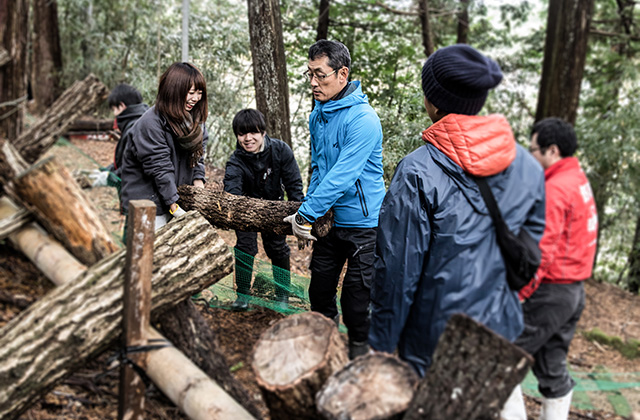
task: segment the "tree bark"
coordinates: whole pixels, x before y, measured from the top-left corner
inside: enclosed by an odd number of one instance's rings
[[[24,159],[16,148],[8,141],[0,137],[0,186],[4,187],[4,185],[20,173],[24,171],[28,168],[28,164]]]
[[[429,8],[429,0],[418,0],[419,6],[421,29],[422,41],[426,57],[429,57],[435,51],[431,29],[430,17]]]
[[[588,35],[592,16],[594,0],[550,0],[549,5],[544,57],[537,109],[535,120],[539,121],[547,117],[558,117],[570,123],[575,124],[587,50]]]
[[[52,104],[61,92],[60,87],[60,79],[62,72],[62,58],[59,35],[57,4],[56,0],[33,0],[33,30],[31,78],[31,86],[35,103],[35,113],[40,115]]]
[[[8,53],[7,50],[0,46],[0,67],[4,66],[6,64],[11,61],[11,58]]]
[[[469,0],[460,0],[460,9],[457,15],[458,22],[457,29],[457,43],[468,44],[469,22],[469,13],[468,15]]]
[[[409,406],[418,385],[419,378],[413,369],[407,364],[394,356],[378,353],[357,358],[342,369],[331,376],[316,397],[316,405],[323,418],[330,420],[353,419],[369,420],[378,419],[400,419]]]
[[[77,119],[72,122],[67,128],[65,134],[75,134],[86,133],[105,132],[110,131],[114,129],[114,119],[97,119],[89,117],[84,116]]]
[[[180,206],[187,210],[197,210],[214,226],[220,228],[254,232],[265,232],[288,235],[292,235],[291,224],[282,221],[285,217],[295,213],[302,203],[289,201],[264,200],[235,195],[225,192],[215,192],[187,185],[183,185],[178,188]],[[311,235],[318,237],[325,237],[329,232],[334,219],[331,211],[314,222]]]
[[[262,414],[242,384],[234,378],[229,369],[229,365],[224,355],[218,347],[214,331],[204,319],[190,299],[185,299],[170,310],[162,314],[157,320],[160,325],[160,330],[175,346],[179,350],[186,355],[207,375],[220,385],[222,389],[237,401],[256,418],[262,418]]]
[[[434,420],[499,418],[499,413],[515,386],[523,380],[533,362],[533,358],[524,351],[497,334],[463,314],[456,314],[451,317],[438,343],[433,358],[433,363],[420,384],[404,420],[430,419]]]
[[[330,10],[330,0],[320,0],[319,7],[316,41],[324,39],[327,39],[328,35],[329,22]]]
[[[629,291],[635,294],[638,294],[640,287],[640,213],[636,220],[636,227],[630,253],[628,258],[629,270],[628,283]]]
[[[254,83],[256,95],[256,103],[258,110],[265,115],[267,126],[267,132],[270,136],[280,139],[292,147],[290,127],[290,118],[288,84],[279,1],[275,0],[248,0],[249,31],[254,75]]]
[[[105,227],[99,217],[96,210],[65,167],[59,163],[56,158],[48,158],[34,166],[13,180],[13,191],[40,223],[60,241],[78,260],[87,265],[93,265],[104,257],[116,251],[118,247]]]
[[[0,197],[0,242],[13,233],[20,230],[24,226],[32,221],[32,215],[27,211],[11,204],[8,198],[4,197]]]
[[[58,137],[67,130],[68,126],[80,116],[85,115],[87,111],[92,109],[106,99],[108,92],[107,87],[98,80],[96,76],[91,74],[82,81],[77,81],[62,94],[44,114],[39,121],[19,136],[13,143],[16,148],[27,162],[32,163],[54,144]]]
[[[122,314],[123,274],[125,254],[124,249],[101,261],[82,274],[74,281],[54,290],[15,318],[0,331],[0,418],[15,418],[41,394],[54,386],[56,382],[75,368],[101,352],[117,337],[121,330]],[[233,258],[226,245],[204,219],[195,213],[191,213],[159,229],[154,246],[154,270],[152,282],[152,315],[158,315],[176,303],[214,283],[232,271]]]
[[[10,55],[10,61],[6,61],[5,65],[0,66],[0,137],[11,139],[17,138],[22,129],[25,105],[27,98],[27,49],[29,4],[28,0],[0,0],[0,46]]]
[[[342,368],[346,364],[348,359],[346,346],[333,322],[315,311],[290,316],[281,320],[265,331],[255,345],[252,360],[252,367],[256,377],[256,381],[262,392],[272,418],[281,420],[294,419],[315,419],[320,418],[315,405],[315,396],[331,374]]]

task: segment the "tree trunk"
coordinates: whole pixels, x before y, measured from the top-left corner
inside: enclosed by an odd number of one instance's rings
[[[11,59],[6,64],[0,67],[0,138],[16,139],[22,130],[24,110],[27,99],[27,49],[29,4],[28,0],[0,0],[0,47],[7,51]]]
[[[6,64],[11,61],[11,58],[8,53],[7,50],[0,46],[0,67],[4,66]]]
[[[104,257],[116,251],[118,247],[98,216],[97,212],[66,168],[57,162],[57,158],[49,158],[44,161],[40,162],[13,180],[13,190],[27,208],[44,227],[51,233],[77,258],[86,265],[93,265]]]
[[[22,312],[0,331],[0,418],[15,418],[41,394],[54,386],[56,382],[75,368],[101,352],[117,337],[121,330],[122,314],[123,274],[125,254],[124,249],[101,261],[82,274],[74,281],[56,289]],[[154,270],[152,282],[152,315],[158,315],[176,303],[211,285],[232,271],[233,258],[227,246],[205,220],[195,213],[190,213],[158,230],[154,246]]]
[[[431,32],[431,28],[429,8],[429,0],[418,0],[421,26],[422,41],[426,57],[429,57],[434,51],[434,45],[432,36]]]
[[[185,299],[171,310],[164,313],[158,319],[162,333],[183,353],[189,357],[200,369],[222,387],[224,391],[236,400],[256,418],[262,418],[262,414],[242,384],[234,378],[229,369],[229,365],[217,345],[215,334],[212,328],[206,322],[190,299]]]
[[[329,22],[330,10],[330,0],[320,0],[319,7],[316,41],[324,39],[327,39],[328,35]]]
[[[457,15],[458,22],[457,29],[457,43],[468,44],[469,22],[469,13],[468,15],[469,0],[460,0],[460,9]]]
[[[331,374],[342,368],[346,364],[348,359],[346,346],[333,321],[315,312],[307,312],[290,316],[279,321],[264,332],[254,346],[252,365],[257,384],[261,389],[272,418],[280,420],[295,419],[316,419],[320,418],[315,405],[315,395],[322,387]]]
[[[413,369],[407,364],[394,356],[378,353],[357,358],[342,369],[331,376],[316,397],[317,408],[324,418],[330,420],[353,419],[369,420],[378,419],[400,419],[409,406],[419,382],[419,378]]]
[[[640,287],[640,214],[639,214],[636,221],[636,227],[631,249],[628,259],[629,269],[628,283],[629,291],[635,294],[638,294]]]
[[[197,210],[214,226],[219,228],[253,232],[264,232],[288,235],[292,235],[291,224],[282,221],[287,216],[295,213],[300,206],[301,202],[266,200],[256,199],[243,196],[239,196],[224,192],[215,192],[187,185],[178,187],[179,205],[187,210]],[[330,230],[333,222],[333,215],[331,210],[313,224],[312,233],[316,238],[326,236]]]
[[[44,114],[41,119],[18,137],[13,143],[16,148],[27,162],[32,163],[54,144],[58,137],[67,130],[68,126],[81,115],[85,115],[87,111],[92,109],[106,99],[109,90],[94,75],[90,74],[82,81],[77,81],[62,94]]]
[[[586,57],[588,37],[592,14],[594,0],[550,0],[549,5],[544,57],[536,117],[536,121],[549,117],[558,117],[572,124],[575,123],[579,101],[580,89],[583,76]]]
[[[523,380],[533,362],[533,358],[524,351],[497,334],[463,314],[456,314],[451,317],[438,343],[433,358],[433,363],[420,384],[404,420],[430,419],[434,420],[499,418],[499,413],[515,386]]]
[[[292,147],[290,128],[290,118],[288,85],[279,0],[248,0],[248,6],[249,28],[257,109],[265,115],[267,126],[267,132],[270,136],[280,139]]]
[[[31,85],[36,106],[35,111],[38,115],[42,114],[55,100],[61,92],[60,87],[60,79],[62,72],[62,59],[58,27],[57,0],[33,0],[33,28]]]

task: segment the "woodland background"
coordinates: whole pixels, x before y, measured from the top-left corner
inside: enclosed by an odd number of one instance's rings
[[[420,132],[430,124],[423,105],[419,74],[424,61],[435,49],[459,42],[467,43],[499,61],[505,76],[502,83],[490,96],[483,113],[502,113],[508,117],[518,141],[526,146],[533,122],[548,116],[559,116],[575,124],[579,140],[578,156],[591,181],[600,217],[600,237],[594,277],[638,293],[640,282],[640,182],[638,161],[640,142],[638,51],[640,13],[635,0],[314,0],[192,0],[188,9],[188,32],[182,30],[184,1],[167,0],[0,0],[0,136],[14,138],[31,117],[44,111],[64,89],[92,72],[111,88],[122,81],[136,86],[150,105],[154,101],[158,77],[172,62],[181,60],[182,35],[188,33],[188,57],[206,76],[208,93],[210,142],[206,157],[211,165],[222,167],[236,143],[230,126],[234,113],[245,107],[258,107],[268,116],[269,134],[291,143],[303,173],[308,173],[308,116],[313,105],[308,84],[300,74],[306,69],[308,47],[319,38],[337,39],[349,47],[352,57],[352,79],[359,80],[383,124],[385,177],[389,181],[400,158],[421,145]],[[110,118],[106,103],[97,116]]]

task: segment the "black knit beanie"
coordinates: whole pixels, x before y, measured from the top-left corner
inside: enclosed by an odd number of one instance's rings
[[[488,96],[488,91],[498,85],[501,81],[503,76],[499,65],[493,60],[485,56],[467,44],[457,44],[439,49],[430,56],[425,63],[422,70],[422,87],[424,95],[433,105],[444,112],[469,115],[476,115],[482,108]]]

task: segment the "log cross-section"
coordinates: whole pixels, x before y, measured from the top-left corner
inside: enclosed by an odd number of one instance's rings
[[[515,386],[523,380],[533,362],[530,355],[483,325],[462,314],[455,314],[450,318],[434,352],[433,363],[423,379],[403,420],[429,419],[434,420],[469,419],[492,419],[499,418],[499,413]]]

